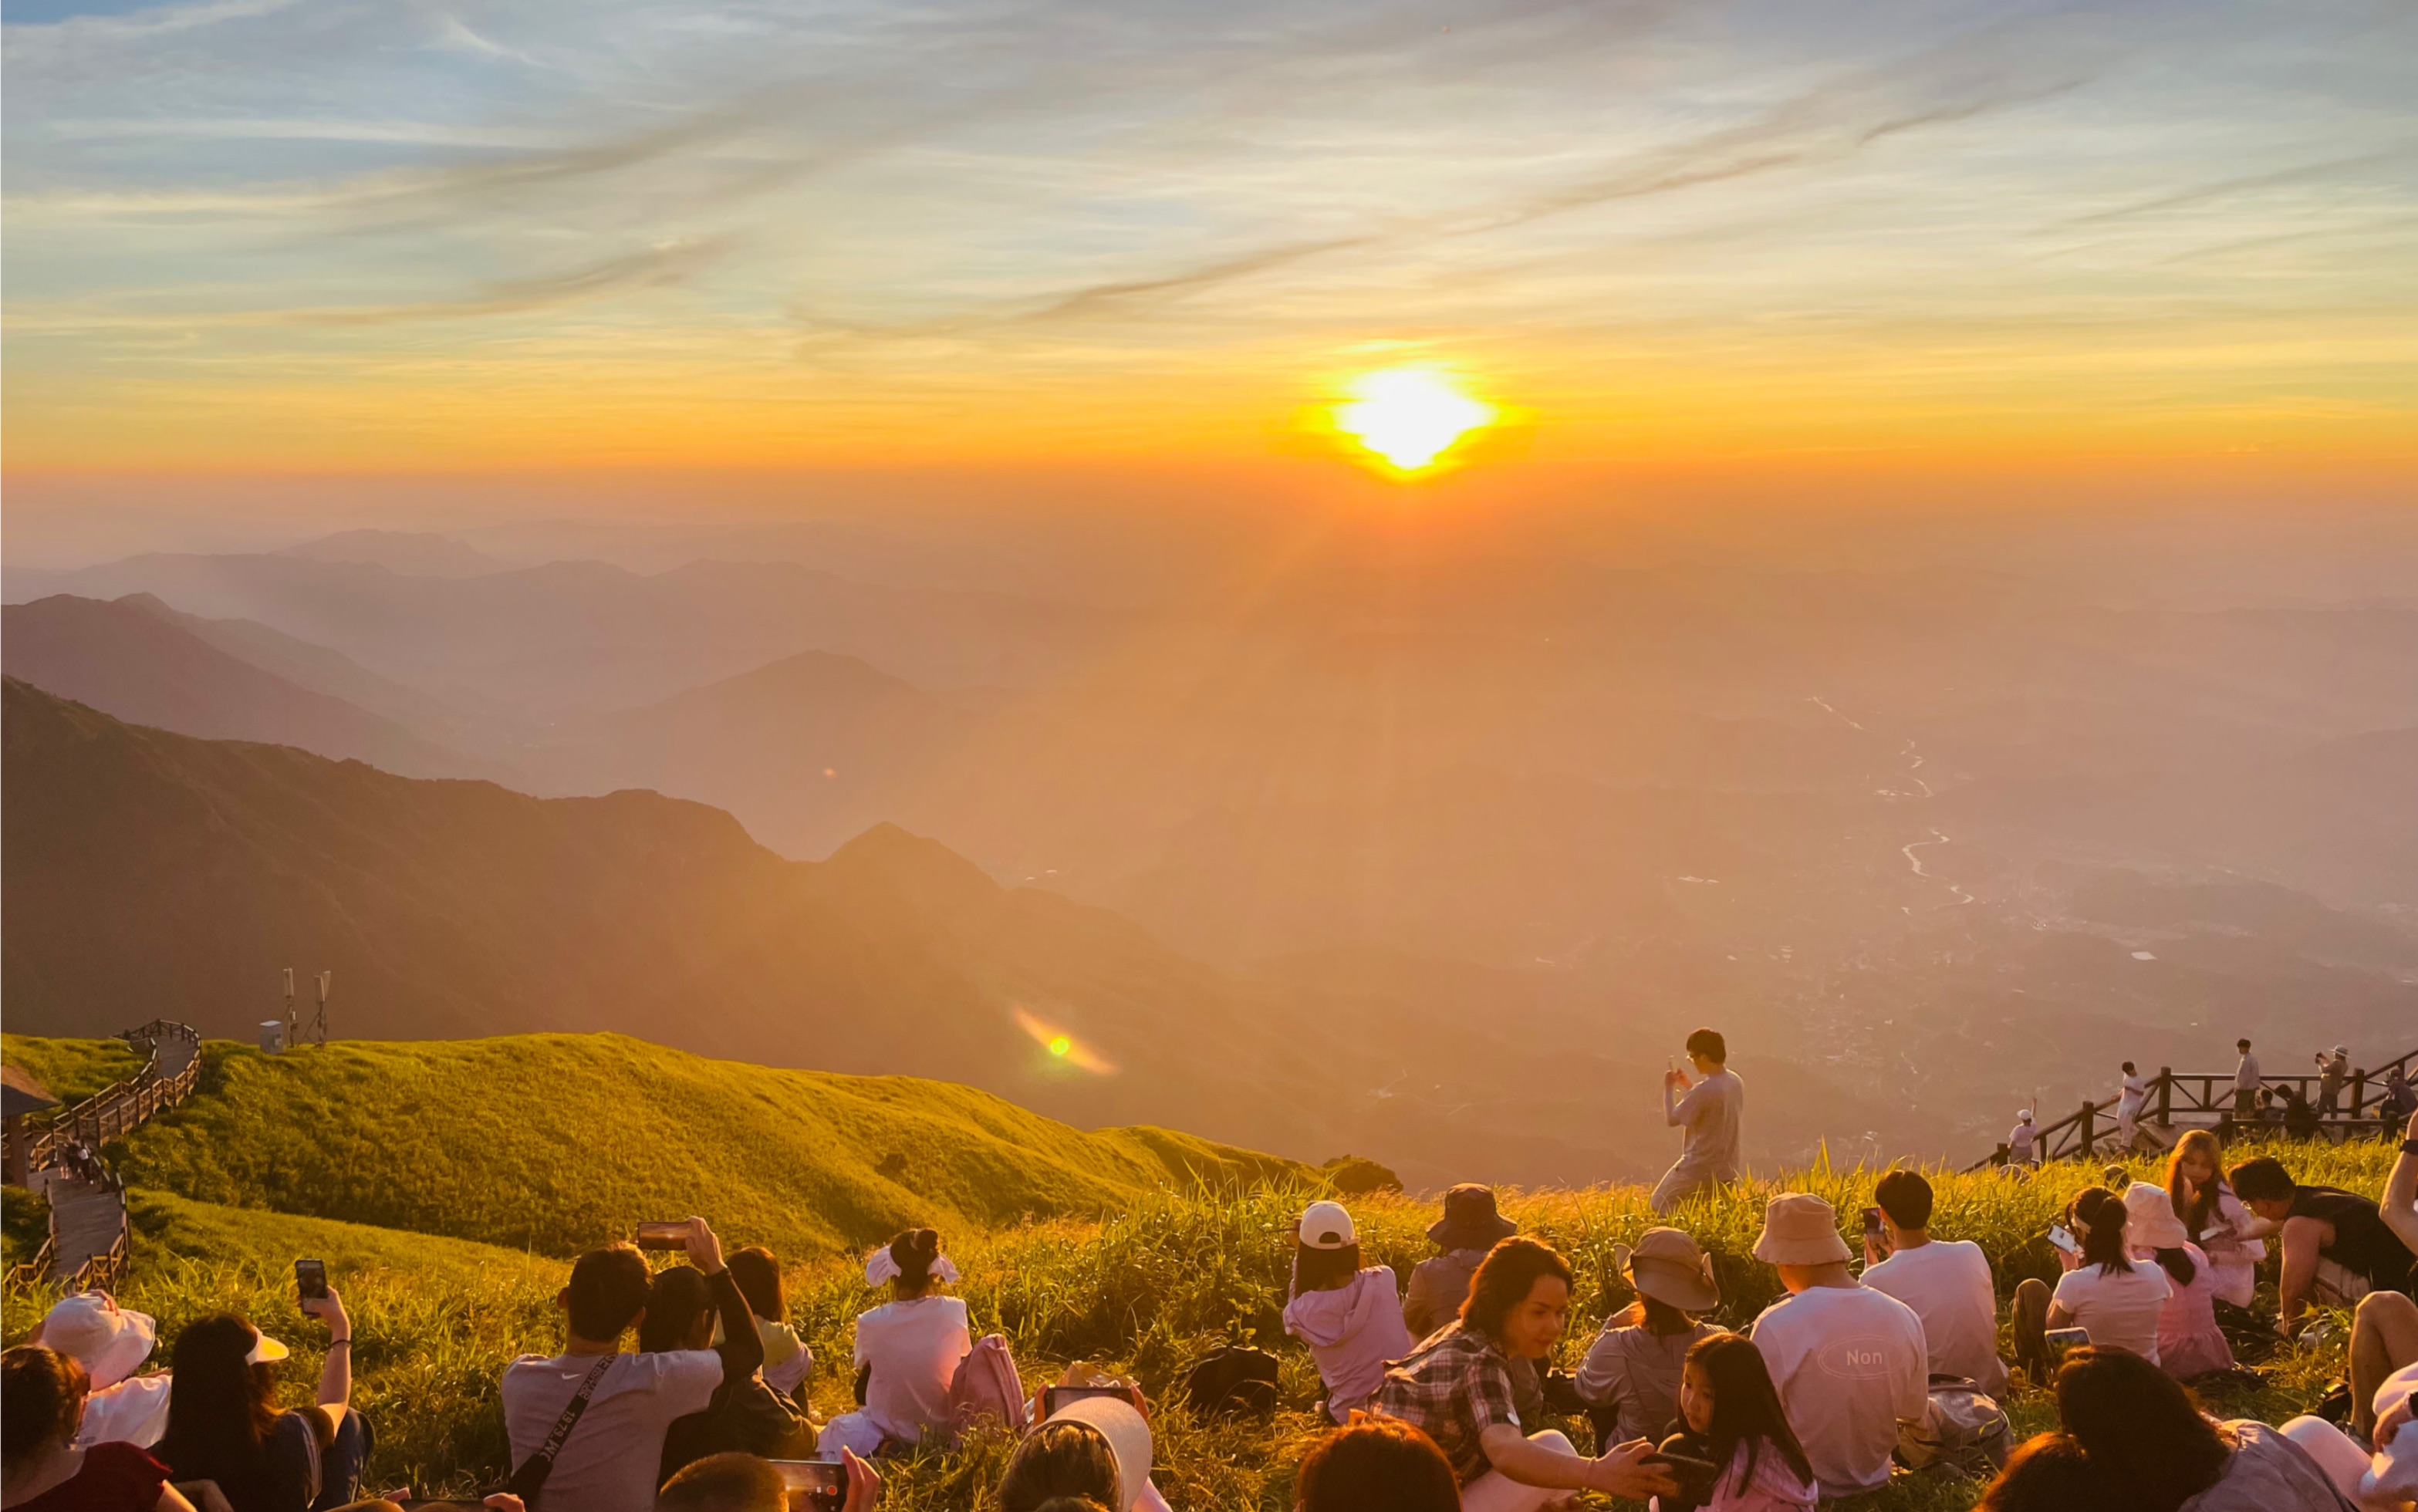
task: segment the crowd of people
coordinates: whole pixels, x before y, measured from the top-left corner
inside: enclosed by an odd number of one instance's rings
[[[2300,1182],[2273,1155],[2224,1167],[2219,1140],[2202,1130],[2177,1142],[2163,1184],[2116,1179],[2075,1195],[2048,1236],[2060,1275],[2016,1284],[2005,1317],[2013,1367],[2055,1395],[2058,1429],[2010,1444],[1998,1277],[1980,1245],[1935,1228],[1935,1190],[1919,1170],[1890,1169],[1874,1184],[1858,1256],[1831,1202],[1809,1192],[1772,1196],[1752,1251],[1783,1294],[1741,1330],[1715,1324],[1724,1295],[1712,1260],[1682,1228],[1653,1226],[1614,1255],[1631,1301],[1601,1324],[1567,1374],[1551,1367],[1571,1321],[1574,1271],[1546,1238],[1520,1232],[1485,1186],[1453,1187],[1407,1280],[1365,1258],[1353,1213],[1334,1199],[1310,1202],[1293,1227],[1283,1327],[1308,1346],[1329,1426],[1295,1468],[1298,1512],[1532,1512],[1589,1489],[1677,1512],[1801,1512],[1942,1461],[1988,1475],[1988,1512],[2413,1512],[2418,1491],[2418,1115],[2383,1191],[2373,1197]],[[702,1217],[670,1227],[681,1261],[659,1270],[628,1243],[580,1255],[559,1293],[561,1349],[512,1361],[499,1382],[513,1474],[482,1502],[498,1512],[770,1512],[819,1476],[840,1512],[869,1512],[880,1497],[882,1458],[993,1418],[1019,1436],[994,1495],[998,1512],[1167,1512],[1153,1482],[1150,1403],[1129,1381],[1026,1393],[1002,1337],[978,1337],[938,1232],[911,1229],[866,1257],[865,1279],[889,1295],[855,1319],[849,1410],[818,1425],[805,1410],[815,1358],[786,1321],[778,1262],[759,1247],[729,1254]],[[333,1288],[300,1306],[329,1332],[313,1406],[282,1411],[278,1368],[288,1350],[239,1315],[205,1317],[178,1333],[166,1372],[138,1373],[157,1344],[152,1321],[96,1291],[65,1297],[0,1365],[0,1505],[11,1512],[314,1512],[394,1505],[361,1498],[374,1426],[350,1406],[352,1322]],[[2272,1248],[2279,1278],[2272,1335],[2295,1337],[2314,1306],[2352,1308],[2346,1413],[2270,1426],[2209,1416],[2191,1391],[2238,1370],[2233,1342]],[[1673,1068],[1664,1106],[1686,1148],[1654,1195],[1658,1214],[1736,1177],[1741,1089],[1717,1033],[1689,1038],[1694,1077]]]

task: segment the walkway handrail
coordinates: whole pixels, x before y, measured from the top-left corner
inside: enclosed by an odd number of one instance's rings
[[[118,1036],[132,1046],[148,1045],[150,1053],[144,1069],[54,1114],[26,1152],[30,1171],[61,1167],[69,1147],[80,1143],[89,1150],[105,1184],[123,1193],[122,1182],[99,1151],[106,1141],[128,1133],[186,1099],[198,1084],[202,1068],[200,1033],[191,1026],[157,1018]],[[130,1258],[131,1230],[120,1199],[117,1233],[108,1249],[84,1260],[62,1284],[69,1291],[114,1288],[122,1277]],[[56,1203],[49,1207],[49,1234],[33,1259],[9,1270],[8,1283],[44,1280],[57,1262],[60,1245]],[[181,1071],[162,1077],[159,1070],[162,1047],[172,1040],[184,1042],[191,1050]]]
[[[2236,1088],[2235,1073],[2180,1073],[2165,1067],[2148,1085],[2141,1122],[2168,1126],[2176,1115],[2206,1115],[2221,1120],[2233,1114]],[[2085,1100],[2075,1112],[2036,1129],[2035,1158],[2041,1162],[2074,1157],[2091,1159],[2114,1120],[2120,1097],[2096,1102]],[[2344,1089],[2349,1100],[2346,1109],[2322,1117],[2321,1126],[2348,1130],[2378,1119],[2364,1111],[2375,1096],[2370,1084],[2380,1087],[2395,1068],[2409,1076],[2418,1071],[2418,1047],[2375,1066],[2354,1069]],[[2290,1087],[2314,1107],[2321,1073],[2261,1075],[2261,1087]],[[1966,1168],[1968,1171],[1987,1168],[1999,1160],[1996,1153]]]

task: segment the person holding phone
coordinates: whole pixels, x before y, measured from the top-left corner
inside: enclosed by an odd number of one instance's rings
[[[744,1453],[727,1451],[689,1463],[664,1485],[654,1504],[654,1512],[870,1512],[881,1496],[883,1481],[873,1466],[850,1454],[841,1462],[770,1460]]]
[[[676,1419],[712,1408],[723,1393],[755,1377],[763,1351],[745,1302],[725,1266],[719,1240],[702,1217],[691,1217],[682,1241],[689,1261],[704,1276],[727,1328],[719,1349],[622,1353],[620,1340],[646,1318],[652,1275],[639,1249],[627,1243],[602,1246],[580,1256],[556,1303],[565,1315],[564,1349],[555,1356],[523,1355],[505,1367],[500,1394],[516,1477],[535,1473],[531,1463],[586,1393],[529,1502],[529,1512],[652,1512],[666,1432]]]
[[[290,1350],[237,1314],[206,1317],[185,1326],[172,1349],[171,1371],[175,1383],[166,1429],[155,1451],[179,1486],[207,1505],[198,1485],[207,1482],[232,1512],[306,1512],[310,1508],[337,1506],[357,1498],[370,1441],[368,1427],[350,1407],[352,1325],[337,1290],[325,1284],[323,1268],[314,1288],[324,1294],[298,1300],[298,1310],[326,1323],[329,1336],[313,1407],[281,1413],[276,1366],[289,1357]]]
[[[2067,1207],[2062,1227],[2071,1232],[2071,1245],[2052,1244],[2063,1275],[2053,1291],[2036,1278],[2027,1278],[2016,1290],[2012,1306],[2019,1358],[2043,1385],[2048,1372],[2046,1331],[2073,1327],[2085,1328],[2094,1347],[2129,1351],[2156,1365],[2160,1359],[2158,1325],[2173,1290],[2168,1275],[2157,1265],[2132,1260],[2126,1236],[2131,1214],[2124,1201],[2104,1186],[2092,1186],[2078,1194]]]
[[[1663,1079],[1663,1110],[1667,1125],[1684,1129],[1682,1154],[1653,1189],[1649,1203],[1657,1215],[1666,1215],[1692,1196],[1736,1179],[1744,1171],[1740,1153],[1744,1095],[1742,1080],[1726,1067],[1726,1042],[1719,1032],[1706,1027],[1691,1032],[1685,1043],[1688,1058],[1703,1080],[1691,1084],[1687,1073],[1674,1066]]]
[[[1371,1411],[1420,1428],[1444,1451],[1462,1485],[1466,1512],[1534,1512],[1572,1490],[1592,1489],[1630,1500],[1676,1491],[1676,1482],[1665,1468],[1650,1462],[1652,1441],[1643,1439],[1615,1447],[1598,1458],[1584,1458],[1555,1429],[1528,1433],[1514,1403],[1510,1360],[1547,1358],[1567,1324],[1571,1277],[1569,1264],[1554,1249],[1531,1238],[1514,1237],[1497,1244],[1478,1269],[1459,1321],[1443,1328],[1387,1371]]]
[[[1706,1337],[1690,1351],[1681,1376],[1679,1404],[1686,1431],[1667,1438],[1657,1451],[1687,1474],[1682,1483],[1703,1489],[1700,1501],[1662,1498],[1661,1512],[1683,1512],[1691,1504],[1706,1512],[1813,1512],[1818,1498],[1810,1460],[1791,1427],[1762,1353],[1749,1337],[1723,1333]]]
[[[1893,1168],[1875,1184],[1875,1205],[1865,1212],[1863,1284],[1899,1299],[1914,1311],[1923,1326],[1930,1375],[1966,1377],[1993,1397],[2004,1395],[2008,1369],[1997,1349],[1997,1311],[1992,1266],[1978,1243],[1935,1239],[1929,1233],[1935,1201],[1934,1187],[1918,1170]]]

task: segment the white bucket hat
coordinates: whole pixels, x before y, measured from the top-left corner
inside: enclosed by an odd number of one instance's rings
[[[1303,1211],[1298,1225],[1299,1243],[1306,1247],[1322,1250],[1337,1250],[1350,1247],[1357,1243],[1355,1227],[1347,1210],[1333,1200],[1319,1200],[1311,1203]]]
[[[119,1307],[106,1292],[89,1291],[65,1296],[43,1318],[41,1338],[45,1345],[78,1361],[86,1371],[93,1390],[103,1390],[130,1377],[150,1354],[157,1340],[156,1321],[147,1315]]]
[[[2132,1183],[2121,1195],[2126,1213],[2126,1241],[2135,1247],[2153,1250],[2181,1247],[2190,1242],[2187,1229],[2174,1211],[2171,1197],[2165,1189],[2150,1182]]]

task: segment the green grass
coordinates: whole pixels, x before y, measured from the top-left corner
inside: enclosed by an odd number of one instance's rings
[[[705,1212],[729,1244],[764,1243],[789,1260],[791,1318],[823,1363],[811,1400],[819,1416],[846,1410],[851,1319],[880,1298],[860,1281],[862,1248],[911,1223],[942,1229],[978,1330],[1006,1334],[1032,1386],[1080,1358],[1135,1376],[1157,1398],[1158,1483],[1178,1508],[1290,1508],[1292,1467],[1321,1424],[1312,1362],[1281,1330],[1287,1224],[1308,1196],[1372,1178],[1352,1167],[1322,1172],[1152,1128],[1080,1133],[968,1089],[908,1078],[837,1077],[712,1061],[615,1036],[546,1035],[464,1042],[343,1044],[275,1058],[213,1041],[198,1095],[120,1146],[138,1237],[125,1300],[161,1318],[166,1334],[212,1310],[239,1309],[297,1348],[285,1389],[300,1401],[317,1375],[320,1330],[295,1312],[290,1263],[305,1254],[326,1259],[357,1320],[357,1402],[379,1420],[378,1485],[461,1490],[498,1478],[506,1464],[496,1382],[513,1354],[556,1348],[562,1257],[646,1219]],[[1981,1243],[2002,1287],[2057,1272],[2042,1234],[2073,1192],[2102,1179],[2096,1165],[2053,1167],[2029,1180],[1936,1173],[1936,1233]],[[1628,1294],[1615,1277],[1612,1248],[1655,1222],[1639,1189],[1506,1193],[1506,1212],[1569,1255],[1579,1278],[1566,1366]],[[1164,1398],[1193,1359],[1230,1338],[1271,1349],[1283,1362],[1283,1408],[1273,1424],[1201,1425]],[[1748,1254],[1775,1180],[1693,1202],[1675,1217],[1712,1253],[1726,1299],[1717,1321],[1741,1325],[1779,1295],[1776,1277]],[[1011,1446],[981,1440],[889,1466],[897,1512],[957,1511],[982,1503]],[[1351,1199],[1369,1256],[1403,1275],[1427,1254],[1431,1205],[1375,1191]],[[2280,1421],[2340,1374],[2345,1321],[2331,1342],[2272,1361],[2266,1388],[2214,1407]],[[133,1067],[120,1046],[9,1037],[8,1058],[83,1091]],[[2302,1178],[2371,1191],[2382,1184],[2389,1146],[2284,1151]],[[1869,1512],[1960,1512],[1977,1488],[1923,1479],[1865,1500]],[[1822,1166],[1783,1178],[1851,1216],[1870,1199],[1874,1172]],[[12,1288],[0,1309],[8,1337],[22,1336],[51,1294]],[[2024,1434],[2053,1419],[2043,1394],[2018,1390],[2009,1406]],[[38,1206],[9,1193],[9,1247],[39,1227]]]
[[[949,1238],[977,1329],[1008,1335],[1031,1388],[1079,1358],[1136,1375],[1157,1400],[1158,1484],[1179,1509],[1290,1509],[1292,1467],[1315,1433],[1316,1374],[1306,1352],[1280,1333],[1286,1225],[1314,1188],[1298,1184],[1245,1190],[1160,1187],[1131,1197],[1096,1220],[1067,1217],[956,1230]],[[298,1401],[317,1371],[316,1330],[293,1312],[290,1260],[305,1253],[326,1258],[357,1319],[360,1405],[379,1418],[378,1484],[463,1489],[497,1476],[505,1461],[495,1381],[513,1353],[557,1347],[559,1326],[549,1300],[565,1269],[559,1260],[461,1242],[228,1208],[140,1191],[133,1208],[142,1236],[126,1299],[174,1326],[211,1309],[237,1307],[298,1347],[285,1384]],[[1940,1235],[1978,1240],[1997,1264],[2002,1290],[2048,1265],[2038,1238],[2070,1193],[2099,1179],[2097,1168],[2058,1167],[2028,1182],[1935,1172]],[[1602,1316],[1629,1299],[1611,1278],[1611,1248],[1653,1222],[1637,1189],[1506,1193],[1507,1213],[1564,1247],[1578,1273],[1575,1321],[1560,1363],[1572,1363]],[[1190,1360],[1228,1338],[1256,1342],[1280,1356],[1284,1406],[1273,1424],[1201,1425],[1165,1397]],[[850,1319],[880,1298],[862,1284],[855,1258],[819,1254],[788,1268],[792,1319],[823,1362],[812,1397],[819,1416],[844,1410]],[[1775,1278],[1745,1256],[1773,1181],[1693,1204],[1676,1217],[1713,1251],[1727,1298],[1720,1320],[1742,1323],[1778,1294]],[[958,1512],[981,1504],[1005,1459],[1006,1443],[982,1439],[953,1452],[917,1455],[888,1466],[896,1512]],[[2211,1406],[2275,1422],[2300,1409],[2341,1371],[2345,1319],[2329,1344],[2287,1352],[2268,1366],[2268,1389]],[[1426,1254],[1430,1204],[1375,1194],[1352,1200],[1369,1255],[1402,1274]],[[2288,1147],[2284,1156],[2303,1177],[2372,1191],[2381,1184],[2391,1150],[2379,1144],[2342,1153]],[[1860,1512],[1956,1512],[1972,1504],[1974,1485],[1918,1479],[1852,1504]],[[1872,1171],[1821,1168],[1787,1175],[1788,1188],[1822,1192],[1848,1217],[1870,1199]],[[2010,1404],[2021,1434],[2047,1427],[2054,1415],[2043,1394],[2018,1389]],[[6,1332],[20,1337],[49,1297],[38,1289],[7,1294]],[[696,1201],[734,1243],[769,1239],[709,1194]],[[1559,1424],[1584,1443],[1584,1424]]]
[[[650,1218],[679,1218],[708,1204],[717,1220],[790,1254],[828,1253],[868,1244],[915,1223],[959,1230],[1037,1218],[1102,1214],[1169,1181],[1234,1186],[1297,1173],[1293,1164],[1155,1128],[1080,1132],[967,1087],[906,1077],[849,1077],[712,1061],[615,1035],[528,1035],[468,1041],[346,1042],[274,1057],[226,1041],[208,1044],[201,1092],[112,1152],[129,1183],[221,1205],[320,1216],[568,1255]],[[33,1065],[74,1065],[81,1042],[11,1038],[8,1052]]]
[[[122,1041],[112,1039],[64,1039],[0,1033],[0,1061],[22,1067],[65,1104],[86,1098],[112,1083],[140,1072],[146,1061]]]

